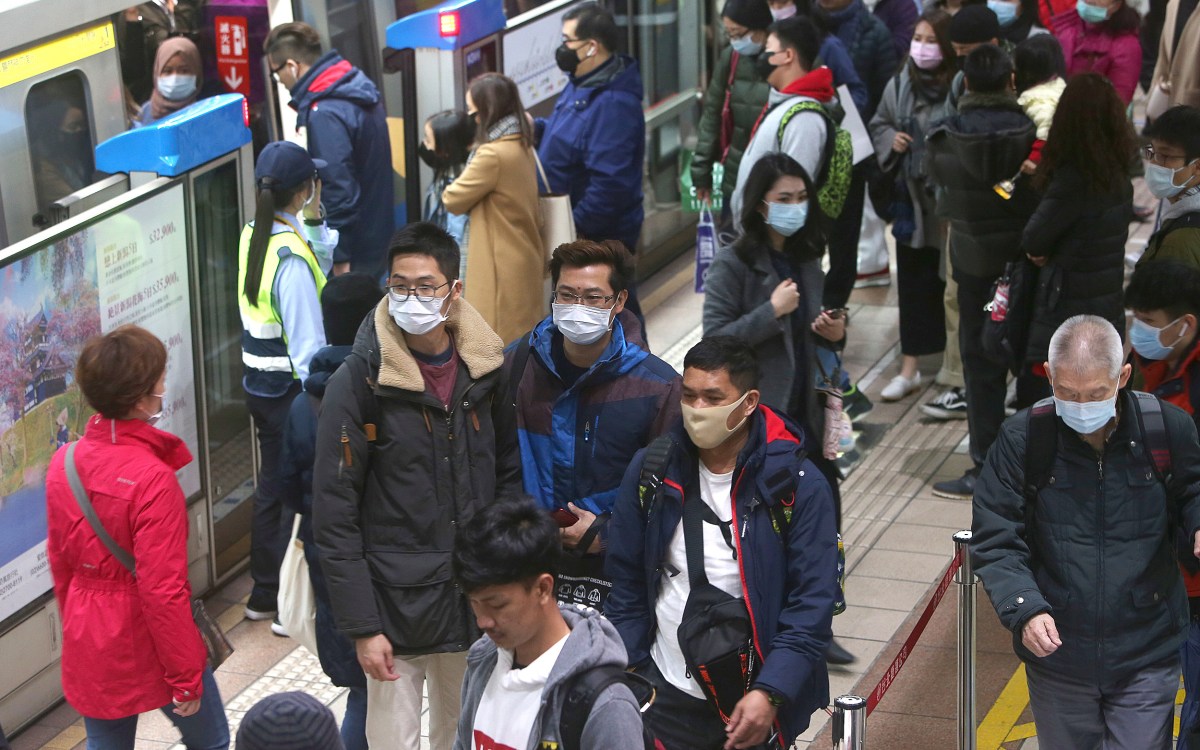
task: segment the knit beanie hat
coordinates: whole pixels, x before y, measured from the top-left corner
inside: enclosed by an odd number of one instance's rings
[[[723,16],[740,25],[750,30],[766,30],[773,22],[773,18],[768,7],[766,0],[727,0],[722,11]]]
[[[962,8],[951,19],[949,26],[949,33],[952,44],[975,44],[989,42],[998,37],[1000,27],[996,14],[988,7],[981,5],[969,5]]]
[[[384,293],[380,286],[369,274],[353,272],[331,277],[323,288],[320,301],[327,344],[333,346],[347,346],[353,344],[359,328],[365,318],[371,314],[382,298]]]
[[[238,750],[344,750],[335,717],[327,707],[311,695],[301,692],[285,692],[264,698],[252,707],[242,720],[236,736]]]

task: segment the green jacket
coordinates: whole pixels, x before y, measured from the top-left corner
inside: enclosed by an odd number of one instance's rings
[[[735,189],[739,165],[753,128],[768,100],[770,85],[758,75],[752,58],[743,59],[726,46],[721,53],[705,96],[703,111],[699,126],[698,140],[691,168],[693,184],[696,188],[712,188],[712,166],[721,160],[720,143],[722,116],[729,84],[731,66],[735,66],[730,103],[733,115],[733,129],[728,154],[724,161],[723,191],[727,201]]]
[[[1147,245],[1145,252],[1139,260],[1138,265],[1154,260],[1176,260],[1200,269],[1200,228],[1188,227],[1181,227],[1165,233],[1159,232],[1152,236]]]

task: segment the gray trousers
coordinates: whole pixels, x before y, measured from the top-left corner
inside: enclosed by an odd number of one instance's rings
[[[1121,681],[1108,684],[1098,684],[1093,680],[1082,680],[1028,663],[1026,668],[1031,708],[1035,719],[1039,747],[1049,750],[1171,750],[1175,698],[1180,685],[1180,662],[1177,655],[1164,661],[1146,668]]]

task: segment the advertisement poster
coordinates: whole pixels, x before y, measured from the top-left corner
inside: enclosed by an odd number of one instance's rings
[[[52,587],[46,551],[45,474],[55,450],[81,436],[92,413],[73,378],[76,359],[86,339],[128,323],[140,324],[160,337],[168,348],[165,414],[158,426],[185,439],[194,454],[198,448],[183,189],[177,186],[0,268],[0,623]],[[186,496],[200,491],[199,472],[195,462],[178,473]]]
[[[518,87],[523,105],[528,108],[555,96],[565,88],[568,79],[566,74],[558,68],[555,59],[555,52],[562,42],[562,16],[571,8],[565,8],[559,12],[550,14],[534,22],[505,34],[503,38],[503,49],[504,73],[514,81]]]

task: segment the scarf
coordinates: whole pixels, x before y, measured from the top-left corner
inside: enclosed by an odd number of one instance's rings
[[[155,58],[153,72],[153,80],[157,82],[162,70],[171,59],[177,55],[182,55],[190,68],[196,71],[197,83],[196,93],[186,99],[175,101],[166,99],[159,92],[156,82],[150,98],[152,118],[157,121],[193,103],[197,100],[202,82],[202,64],[199,51],[195,44],[185,37],[170,37],[159,46]]]

